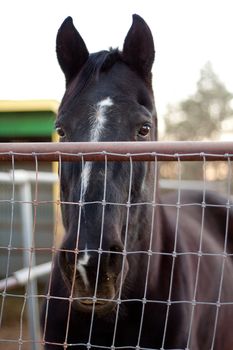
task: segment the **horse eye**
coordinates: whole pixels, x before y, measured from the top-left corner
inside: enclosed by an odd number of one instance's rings
[[[138,134],[140,136],[144,137],[148,135],[150,131],[151,127],[150,125],[146,123],[147,124],[145,124],[139,129]]]
[[[65,135],[65,134],[64,130],[60,127],[56,127],[56,131],[60,137],[64,137]]]

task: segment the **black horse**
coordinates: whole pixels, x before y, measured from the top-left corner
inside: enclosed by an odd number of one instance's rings
[[[218,198],[211,194],[195,192],[181,192],[179,198],[175,195],[159,196],[156,178],[156,162],[63,162],[60,170],[62,211],[66,235],[55,260],[47,298],[44,303],[42,317],[42,330],[46,349],[132,349],[157,349],[228,350],[233,349],[233,264],[231,254],[233,250],[233,218],[229,200]],[[134,15],[132,25],[125,39],[122,52],[116,49],[89,54],[84,41],[76,30],[70,17],[66,19],[58,31],[57,40],[57,57],[66,79],[66,91],[59,110],[56,126],[61,142],[100,141],[157,141],[157,119],[151,82],[151,70],[154,59],[154,44],[150,29],[141,17]]]

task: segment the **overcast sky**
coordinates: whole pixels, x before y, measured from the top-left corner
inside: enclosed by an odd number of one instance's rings
[[[106,49],[110,47],[122,47],[123,41],[132,21],[132,13],[138,13],[143,17],[151,28],[154,38],[156,50],[156,58],[153,70],[154,76],[154,85],[158,114],[163,115],[167,104],[176,102],[186,97],[194,92],[200,69],[208,60],[212,62],[214,69],[229,90],[233,92],[233,0],[142,0],[94,1],[86,0],[82,1],[76,0],[0,0],[0,99],[26,99],[37,98],[61,99],[64,89],[64,79],[56,61],[55,50],[55,41],[57,30],[64,18],[71,15],[77,28],[84,39],[90,52]]]

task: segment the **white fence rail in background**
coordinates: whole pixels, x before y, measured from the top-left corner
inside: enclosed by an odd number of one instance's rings
[[[29,296],[33,296],[38,295],[36,278],[41,274],[45,274],[50,272],[50,263],[35,267],[35,261],[34,256],[30,253],[33,240],[33,213],[32,190],[32,184],[36,182],[39,183],[53,184],[57,182],[58,177],[55,173],[41,172],[37,172],[21,170],[15,170],[8,173],[0,172],[0,183],[11,184],[14,186],[19,186],[19,199],[22,204],[21,209],[22,237],[23,241],[23,253],[24,269],[16,272],[12,277],[8,277],[9,266],[10,262],[8,257],[6,273],[6,277],[0,284],[0,289],[4,293],[8,287],[18,284],[27,284],[28,308],[28,316],[29,330],[32,341],[32,350],[39,350],[39,336],[40,332],[39,321],[39,310],[37,298]]]

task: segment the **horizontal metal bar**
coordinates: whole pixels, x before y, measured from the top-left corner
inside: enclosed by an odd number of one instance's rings
[[[51,272],[51,262],[47,262],[42,264],[30,267],[27,267],[14,272],[13,274],[14,275],[2,280],[0,280],[0,291],[3,291],[6,287],[8,291],[10,288],[15,288],[16,286],[25,285],[30,281],[38,278],[48,274]]]
[[[40,172],[25,170],[19,170],[15,169],[17,170],[12,170],[9,172],[0,172],[0,182],[3,183],[8,183],[12,184],[13,181],[16,184],[21,184],[27,182],[34,183],[38,182],[42,183],[51,184],[56,183],[58,180],[58,175],[54,173],[44,172],[38,171]]]
[[[42,161],[56,161],[60,160],[71,161],[81,161],[79,160],[94,161],[103,160],[107,157],[108,161],[123,161],[131,159],[135,161],[153,161],[156,159],[160,161],[177,161],[178,159],[186,161],[196,161],[205,159],[214,161],[225,160],[233,157],[233,142],[195,142],[191,141],[163,142],[156,142],[88,142],[48,143],[0,143],[0,160],[4,161],[8,160],[12,160],[12,156],[16,160],[24,161],[35,160],[35,158]]]

